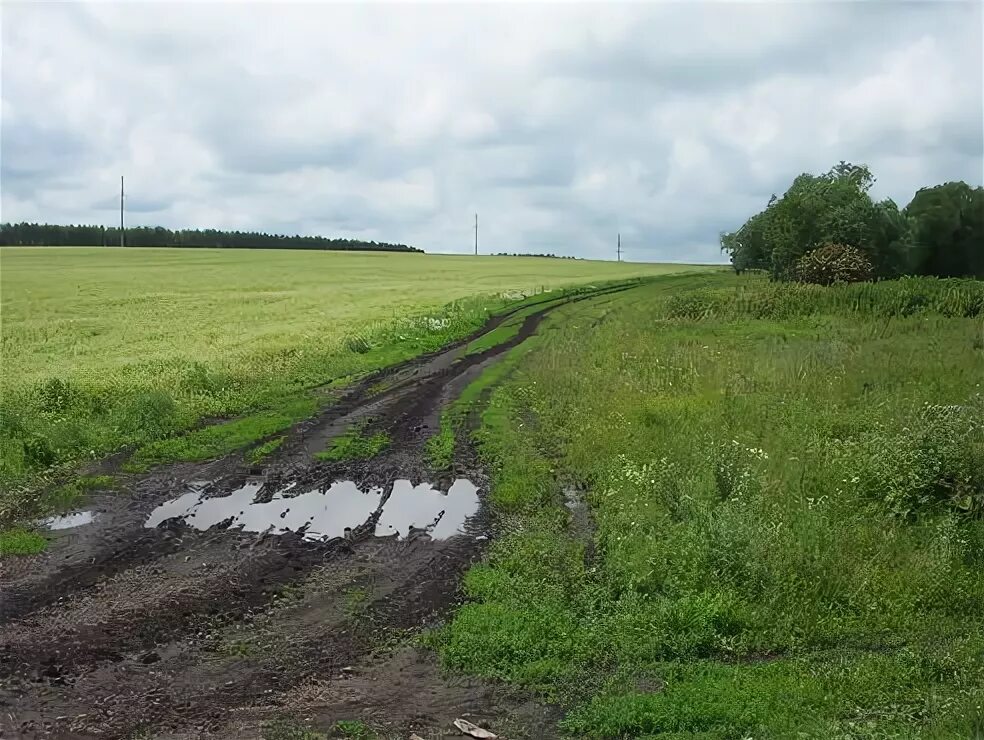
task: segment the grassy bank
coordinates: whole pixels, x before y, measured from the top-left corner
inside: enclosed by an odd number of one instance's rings
[[[984,283],[926,280],[820,288],[717,275],[669,277],[622,294],[563,307],[552,315],[508,379],[493,392],[477,435],[494,472],[493,498],[503,533],[486,561],[466,576],[467,603],[437,639],[447,664],[531,687],[570,709],[562,727],[573,737],[970,737],[984,734],[984,431]]]
[[[9,494],[37,483],[45,473],[101,456],[127,445],[142,447],[132,467],[139,468],[169,459],[202,459],[285,428],[318,404],[309,389],[385,366],[437,348],[478,328],[490,314],[524,294],[568,284],[687,269],[682,267],[521,258],[471,258],[418,255],[288,251],[61,248],[28,249],[0,249],[2,265],[2,351],[4,363],[0,436],[0,517],[10,519],[30,497]],[[250,417],[189,439],[176,436],[205,420],[245,415]]]

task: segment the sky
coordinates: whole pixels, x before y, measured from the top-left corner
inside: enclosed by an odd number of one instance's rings
[[[127,224],[314,234],[407,243],[432,252],[470,252],[475,212],[480,216],[480,250],[560,254],[611,260],[619,232],[626,258],[633,261],[722,262],[717,235],[738,227],[801,172],[823,172],[841,160],[869,164],[877,179],[872,194],[906,204],[918,188],[957,179],[979,186],[984,178],[982,1],[666,2],[615,4],[325,4],[4,2],[0,5],[2,84],[0,122],[0,221],[113,224],[118,221],[119,177],[126,176]]]

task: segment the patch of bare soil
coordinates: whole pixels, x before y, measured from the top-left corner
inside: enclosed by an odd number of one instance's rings
[[[414,646],[411,637],[441,620],[458,601],[461,574],[478,559],[493,533],[484,501],[489,482],[472,448],[461,443],[451,471],[429,471],[423,451],[445,404],[498,355],[532,335],[548,307],[526,318],[517,337],[481,353],[462,357],[462,344],[372,376],[314,419],[296,426],[278,453],[256,469],[237,454],[204,464],[174,464],[125,480],[125,492],[90,499],[86,508],[96,514],[91,522],[55,531],[48,552],[31,558],[0,560],[0,737],[108,738],[141,737],[261,737],[271,721],[290,722],[326,732],[338,720],[363,720],[391,737],[438,737],[456,732],[449,723],[462,716],[513,737],[553,737],[557,712],[487,681],[443,675],[432,653]],[[356,422],[389,435],[392,445],[371,461],[326,463],[311,457]],[[459,478],[477,487],[476,509],[454,522],[433,508]],[[381,516],[391,523],[397,515],[407,517],[396,535],[380,536]],[[299,515],[302,495],[311,518]],[[228,517],[217,522],[215,512],[228,510]],[[402,502],[395,514],[397,488]]]

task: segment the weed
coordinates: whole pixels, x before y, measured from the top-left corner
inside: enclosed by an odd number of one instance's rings
[[[337,437],[333,440],[330,449],[314,454],[317,459],[329,461],[337,461],[371,459],[377,455],[389,445],[389,436],[383,432],[378,432],[369,436],[363,434],[364,426],[356,425],[344,434]]]
[[[359,335],[354,335],[346,338],[345,341],[345,346],[348,351],[359,354],[364,354],[368,352],[372,349],[372,345],[367,337]]]
[[[95,475],[91,476],[82,476],[77,479],[76,484],[81,490],[88,490],[111,489],[115,483],[113,476],[107,475]]]
[[[352,587],[345,591],[343,611],[348,618],[354,618],[360,614],[364,609],[371,595],[371,590],[366,587]]]
[[[334,724],[331,731],[333,737],[346,738],[350,740],[372,740],[378,737],[377,733],[371,729],[368,725],[361,721],[357,720],[340,720]]]
[[[322,733],[311,730],[296,721],[284,719],[264,723],[261,732],[262,740],[325,740],[327,736]]]
[[[277,451],[282,445],[286,437],[282,435],[270,440],[255,447],[246,454],[246,460],[252,464],[258,464],[270,455]]]
[[[450,468],[453,460],[455,445],[455,433],[452,419],[450,414],[444,414],[441,419],[439,432],[428,439],[425,446],[425,452],[430,466],[435,470],[446,470]]]
[[[254,641],[245,639],[232,639],[230,640],[224,640],[220,642],[217,648],[217,652],[228,657],[249,657],[257,654],[257,646]]]

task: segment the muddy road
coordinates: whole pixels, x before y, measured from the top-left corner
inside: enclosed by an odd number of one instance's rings
[[[546,313],[564,302],[596,297],[618,287],[547,303],[525,317],[516,336],[483,352],[464,354],[467,341],[366,378],[317,416],[292,428],[277,453],[254,467],[239,453],[204,464],[172,464],[138,476],[120,475],[123,490],[90,497],[81,513],[55,522],[48,551],[35,557],[0,560],[0,737],[274,737],[302,726],[327,731],[337,720],[364,720],[387,737],[438,737],[451,732],[451,720],[464,716],[513,737],[553,737],[557,711],[483,681],[443,676],[432,653],[415,646],[414,636],[442,619],[459,598],[459,580],[494,534],[484,501],[489,482],[472,447],[460,439],[450,471],[429,470],[423,445],[437,431],[441,410],[492,362],[535,332]],[[312,456],[355,425],[390,436],[390,446],[370,461],[322,462]],[[488,322],[488,332],[510,317],[506,313]]]

